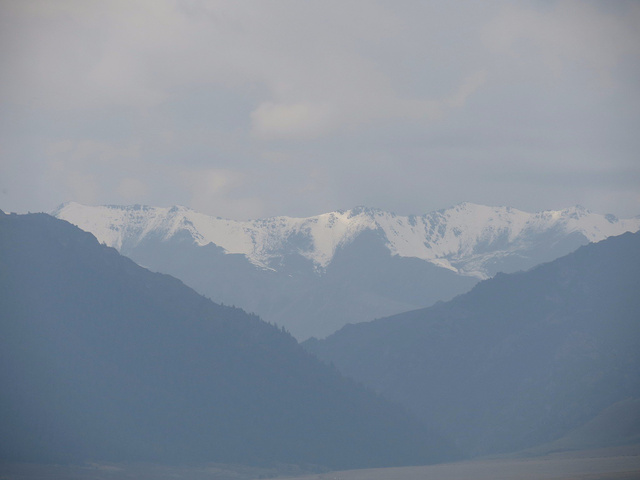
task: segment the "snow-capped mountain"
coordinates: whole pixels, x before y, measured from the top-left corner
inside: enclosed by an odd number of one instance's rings
[[[506,207],[490,207],[466,203],[448,209],[419,216],[401,216],[380,210],[361,207],[304,218],[277,217],[250,221],[236,221],[208,216],[183,207],[162,208],[143,206],[88,206],[67,202],[52,214],[92,233],[101,241],[149,269],[173,275],[215,301],[238,306],[285,327],[300,340],[313,336],[323,338],[346,324],[364,321],[430,305],[439,300],[447,300],[470,289],[480,279],[490,277],[500,271],[509,272],[526,269],[569,253],[583,244],[640,229],[640,218],[621,220],[611,215],[594,214],[580,207],[557,211],[529,213]]]
[[[559,239],[576,234],[583,236],[585,241],[594,242],[630,231],[640,230],[640,218],[621,220],[612,215],[595,214],[579,206],[563,210],[529,213],[507,207],[491,207],[467,203],[419,216],[401,216],[380,210],[362,207],[305,218],[277,217],[248,221],[237,221],[213,217],[179,206],[164,208],[144,206],[87,206],[76,203],[66,203],[52,214],[96,235],[99,241],[122,251],[135,247],[149,236],[160,237],[164,242],[178,235],[189,235],[196,245],[203,246],[212,243],[224,249],[225,253],[245,255],[255,266],[272,269],[283,255],[297,254],[311,261],[318,272],[323,272],[331,262],[337,250],[349,244],[361,233],[368,230],[381,232],[391,255],[420,259],[463,275],[484,278],[492,275],[491,264],[507,256],[522,254],[536,247],[534,240],[541,235],[551,233]]]

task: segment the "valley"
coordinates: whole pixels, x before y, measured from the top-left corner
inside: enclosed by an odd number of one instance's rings
[[[401,216],[378,209],[358,207],[305,218],[277,217],[247,221],[237,221],[208,216],[184,207],[116,206],[91,206],[69,203],[60,206],[53,215],[95,235],[98,240],[149,269],[175,276],[200,293],[219,303],[238,306],[286,329],[301,342],[309,337],[324,338],[348,323],[359,323],[432,305],[438,301],[446,301],[467,291],[480,280],[489,278],[500,272],[508,273],[524,270],[567,254],[584,244],[640,229],[640,218],[619,219],[611,215],[596,214],[581,207],[530,213],[507,207],[493,207],[467,203],[423,215]]]
[[[45,214],[1,215],[0,220],[0,272],[2,383],[12,387],[3,392],[0,419],[6,427],[0,446],[7,469],[21,464],[30,472],[39,463],[59,472],[59,468],[83,468],[83,475],[147,475],[143,468],[151,468],[158,478],[185,465],[210,465],[196,468],[197,475],[230,476],[319,475],[351,469],[344,478],[361,475],[424,475],[421,469],[368,471],[372,468],[438,464],[442,475],[465,475],[465,469],[481,468],[494,475],[535,469],[569,472],[579,478],[591,464],[608,468],[621,454],[558,457],[558,453],[636,445],[640,436],[640,332],[638,322],[640,279],[640,233],[626,233],[580,247],[572,253],[524,272],[497,274],[450,301],[372,321],[348,325],[322,340],[312,338],[300,344],[288,332],[234,306],[215,304],[171,276],[146,270],[75,226]],[[335,264],[348,270],[357,253],[368,256],[358,237],[349,244],[356,252]]]

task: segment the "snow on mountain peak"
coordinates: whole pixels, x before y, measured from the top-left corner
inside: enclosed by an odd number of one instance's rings
[[[610,215],[595,214],[579,206],[562,210],[528,213],[509,207],[492,207],[465,202],[446,209],[422,215],[402,216],[380,210],[360,206],[352,209],[331,212],[307,218],[296,218],[283,216],[247,221],[238,221],[212,217],[179,205],[167,208],[137,205],[129,206],[88,206],[70,202],[60,206],[52,214],[94,234],[100,241],[119,250],[136,245],[152,234],[166,241],[181,232],[186,232],[197,245],[215,244],[229,253],[244,254],[255,266],[268,267],[272,260],[294,252],[310,260],[321,270],[329,264],[339,248],[349,243],[365,230],[383,231],[388,248],[393,255],[418,258],[463,274],[483,278],[487,276],[484,266],[490,258],[519,251],[533,235],[556,230],[568,235],[577,231],[590,241],[599,241],[609,236],[640,230],[640,218],[622,220]]]

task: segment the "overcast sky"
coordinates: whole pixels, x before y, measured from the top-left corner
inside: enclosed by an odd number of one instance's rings
[[[464,202],[511,206],[532,212],[580,204],[594,211],[626,217],[640,215],[640,2],[582,1],[359,1],[33,0],[0,0],[0,208],[6,211],[52,211],[59,203],[182,205],[213,215],[241,219],[278,215],[307,216],[363,204],[403,214],[420,214]]]

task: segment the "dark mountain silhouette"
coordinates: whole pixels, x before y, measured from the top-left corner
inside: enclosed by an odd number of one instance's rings
[[[44,214],[8,216],[0,212],[0,425],[0,459],[25,462],[127,461],[240,463],[257,465],[278,462],[348,468],[429,463],[456,456],[451,444],[432,433],[405,412],[345,378],[304,351],[289,334],[235,308],[214,304],[170,276],[149,272],[72,225]]]
[[[579,248],[576,252],[526,272],[498,275],[449,302],[364,324],[349,325],[322,341],[313,339],[304,343],[306,348],[342,371],[435,425],[470,453],[479,454],[513,451],[556,440],[572,432],[592,431],[597,422],[585,430],[579,428],[597,417],[614,418],[604,410],[625,399],[640,398],[640,234],[629,233]],[[624,438],[632,438],[639,433],[625,431]],[[608,428],[608,439],[615,428]]]

